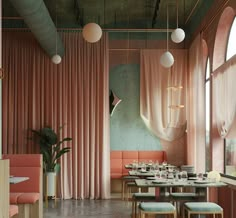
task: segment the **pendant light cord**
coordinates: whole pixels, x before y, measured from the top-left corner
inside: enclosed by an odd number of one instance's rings
[[[169,16],[168,3],[167,4],[167,52],[169,49],[168,43],[169,37]]]
[[[57,0],[56,3],[56,11],[55,9],[56,17],[56,56],[57,54]]]
[[[178,22],[179,24],[178,19],[178,0],[176,0],[176,4],[177,10],[176,12],[177,16],[177,29],[179,25]]]

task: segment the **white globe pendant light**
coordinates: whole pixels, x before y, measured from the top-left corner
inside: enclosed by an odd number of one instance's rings
[[[177,4],[176,10],[177,8],[176,15],[177,13],[176,17],[177,23],[177,28],[172,32],[171,37],[172,41],[176,43],[178,43],[182,42],[185,38],[185,34],[184,30],[178,27],[178,0],[176,0],[176,6]]]
[[[172,54],[168,51],[164,52],[166,53],[163,53],[160,59],[160,62],[162,66],[167,68],[171,67],[174,63],[174,58]]]
[[[57,31],[57,1],[56,4],[56,29],[55,36],[56,34],[55,48],[56,48],[55,51],[55,55],[54,55],[51,57],[51,61],[55,64],[57,64],[61,63],[62,58],[61,57],[58,53],[57,44],[58,43],[57,36],[58,32]]]
[[[177,28],[172,32],[171,37],[172,41],[176,43],[179,43],[183,41],[185,37],[185,33],[183,29],[179,28]]]
[[[62,60],[60,55],[57,54],[53,56],[52,57],[51,59],[54,64],[58,64],[61,63],[61,59]]]
[[[100,40],[100,39],[102,35],[102,30],[100,26],[98,24],[94,23],[90,23],[86,24],[83,28],[82,33],[83,37],[86,41],[90,43],[94,43]]]
[[[167,68],[171,67],[174,63],[174,58],[172,54],[168,51],[169,45],[168,47],[169,35],[169,27],[168,20],[169,22],[168,18],[169,20],[168,16],[169,18],[168,13],[168,3],[167,6],[167,41],[166,39],[167,43],[167,51],[163,53],[160,59],[160,63],[163,67]]]

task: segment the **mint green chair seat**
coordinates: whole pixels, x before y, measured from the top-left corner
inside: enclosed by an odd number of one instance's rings
[[[126,182],[125,187],[126,185],[126,200],[129,201],[131,199],[132,195],[131,196],[132,192],[132,188],[135,187],[137,188],[137,186],[135,182],[133,181],[128,181],[130,182]]]
[[[122,179],[122,197],[123,201],[125,198],[125,194],[127,199],[129,198],[129,192],[130,190],[127,186],[127,184],[130,182],[134,182],[135,179],[139,179],[139,177],[137,176],[132,176],[126,175],[128,176],[123,176]]]
[[[141,201],[142,202],[149,202],[156,201],[156,197],[155,193],[150,193],[146,192],[148,193],[134,193],[132,197],[132,217],[136,218],[137,212],[137,203]]]
[[[188,218],[190,218],[192,214],[199,214],[197,215],[206,214],[212,214],[214,218],[216,217],[214,216],[218,214],[222,217],[220,218],[223,218],[223,208],[218,205],[218,204],[211,202],[188,202],[184,204],[184,208],[187,212],[188,216]]]
[[[174,193],[170,193],[170,197],[175,201],[179,201],[184,200],[182,201],[186,200],[195,199],[198,197],[196,193],[182,192],[172,192]]]
[[[144,203],[140,203],[139,208],[139,213],[141,218],[144,218],[146,214],[153,214],[157,215],[162,214],[171,215],[175,218],[177,217],[176,209],[175,206],[170,203],[166,202],[142,202]]]
[[[155,193],[134,193],[133,195],[133,199],[134,198],[138,200],[142,200],[141,201],[146,199],[155,200],[156,198],[156,197]]]
[[[177,215],[178,213],[181,217],[181,213],[183,213],[183,203],[187,201],[196,201],[198,197],[196,193],[190,192],[174,192],[170,193],[171,200],[176,207],[177,209]]]

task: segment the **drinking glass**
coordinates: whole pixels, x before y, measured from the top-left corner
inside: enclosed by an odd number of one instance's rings
[[[187,181],[188,178],[187,171],[182,171],[181,174],[181,180],[183,181]]]
[[[155,176],[156,174],[156,178],[159,179],[161,178],[162,172],[159,170],[157,170]]]

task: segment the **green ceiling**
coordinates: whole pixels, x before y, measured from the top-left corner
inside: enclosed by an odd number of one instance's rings
[[[85,23],[96,22],[103,28],[115,30],[136,29],[142,31],[146,29],[166,29],[167,21],[167,6],[168,4],[169,16],[169,28],[176,28],[177,14],[177,5],[178,7],[178,17],[179,27],[183,28],[187,34],[191,34],[196,27],[200,24],[201,20],[211,6],[214,1],[210,0],[205,1],[203,0],[196,1],[196,0],[150,0],[122,0],[118,1],[114,0],[54,0],[43,0],[50,14],[52,19],[58,28],[75,29],[80,30]],[[27,28],[27,27],[24,21],[18,14],[9,0],[2,0],[3,28]],[[163,34],[158,37],[163,37]]]

